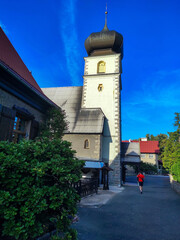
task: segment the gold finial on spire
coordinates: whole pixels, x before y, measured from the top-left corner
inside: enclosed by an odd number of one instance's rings
[[[106,1],[106,5],[105,18],[105,24],[103,30],[103,31],[107,31],[108,30],[107,23],[107,13],[108,15],[107,8],[107,3]]]
[[[107,15],[108,14],[107,9],[107,1],[106,4],[106,9],[105,14]]]
[[[105,18],[105,23],[104,27],[102,31],[105,32],[103,31],[108,31],[109,30],[107,26],[107,13],[108,15],[107,8],[107,3],[106,1],[106,5]]]

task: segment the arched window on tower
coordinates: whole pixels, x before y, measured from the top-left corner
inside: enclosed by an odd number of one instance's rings
[[[90,143],[88,139],[87,138],[84,142],[84,149],[89,149],[90,147]]]
[[[106,71],[106,63],[104,61],[100,61],[99,63],[98,61],[97,68],[97,73],[105,73]]]

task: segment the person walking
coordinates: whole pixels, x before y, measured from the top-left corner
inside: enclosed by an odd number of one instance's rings
[[[140,192],[142,195],[143,189],[143,185],[145,177],[144,176],[142,172],[139,172],[137,176],[137,180],[139,185]]]

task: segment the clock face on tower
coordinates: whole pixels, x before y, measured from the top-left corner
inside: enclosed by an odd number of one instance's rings
[[[97,68],[97,73],[105,73],[106,71],[106,63],[104,61],[100,61],[99,63],[98,61]]]

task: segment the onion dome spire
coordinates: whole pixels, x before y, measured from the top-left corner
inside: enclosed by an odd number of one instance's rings
[[[87,52],[89,56],[102,55],[104,55],[116,53],[120,53],[121,55],[121,60],[123,57],[123,36],[119,33],[113,30],[109,30],[107,26],[107,14],[108,14],[107,10],[107,6],[106,4],[105,19],[105,24],[103,29],[99,32],[95,32],[91,33],[89,37],[85,40],[85,47]]]

